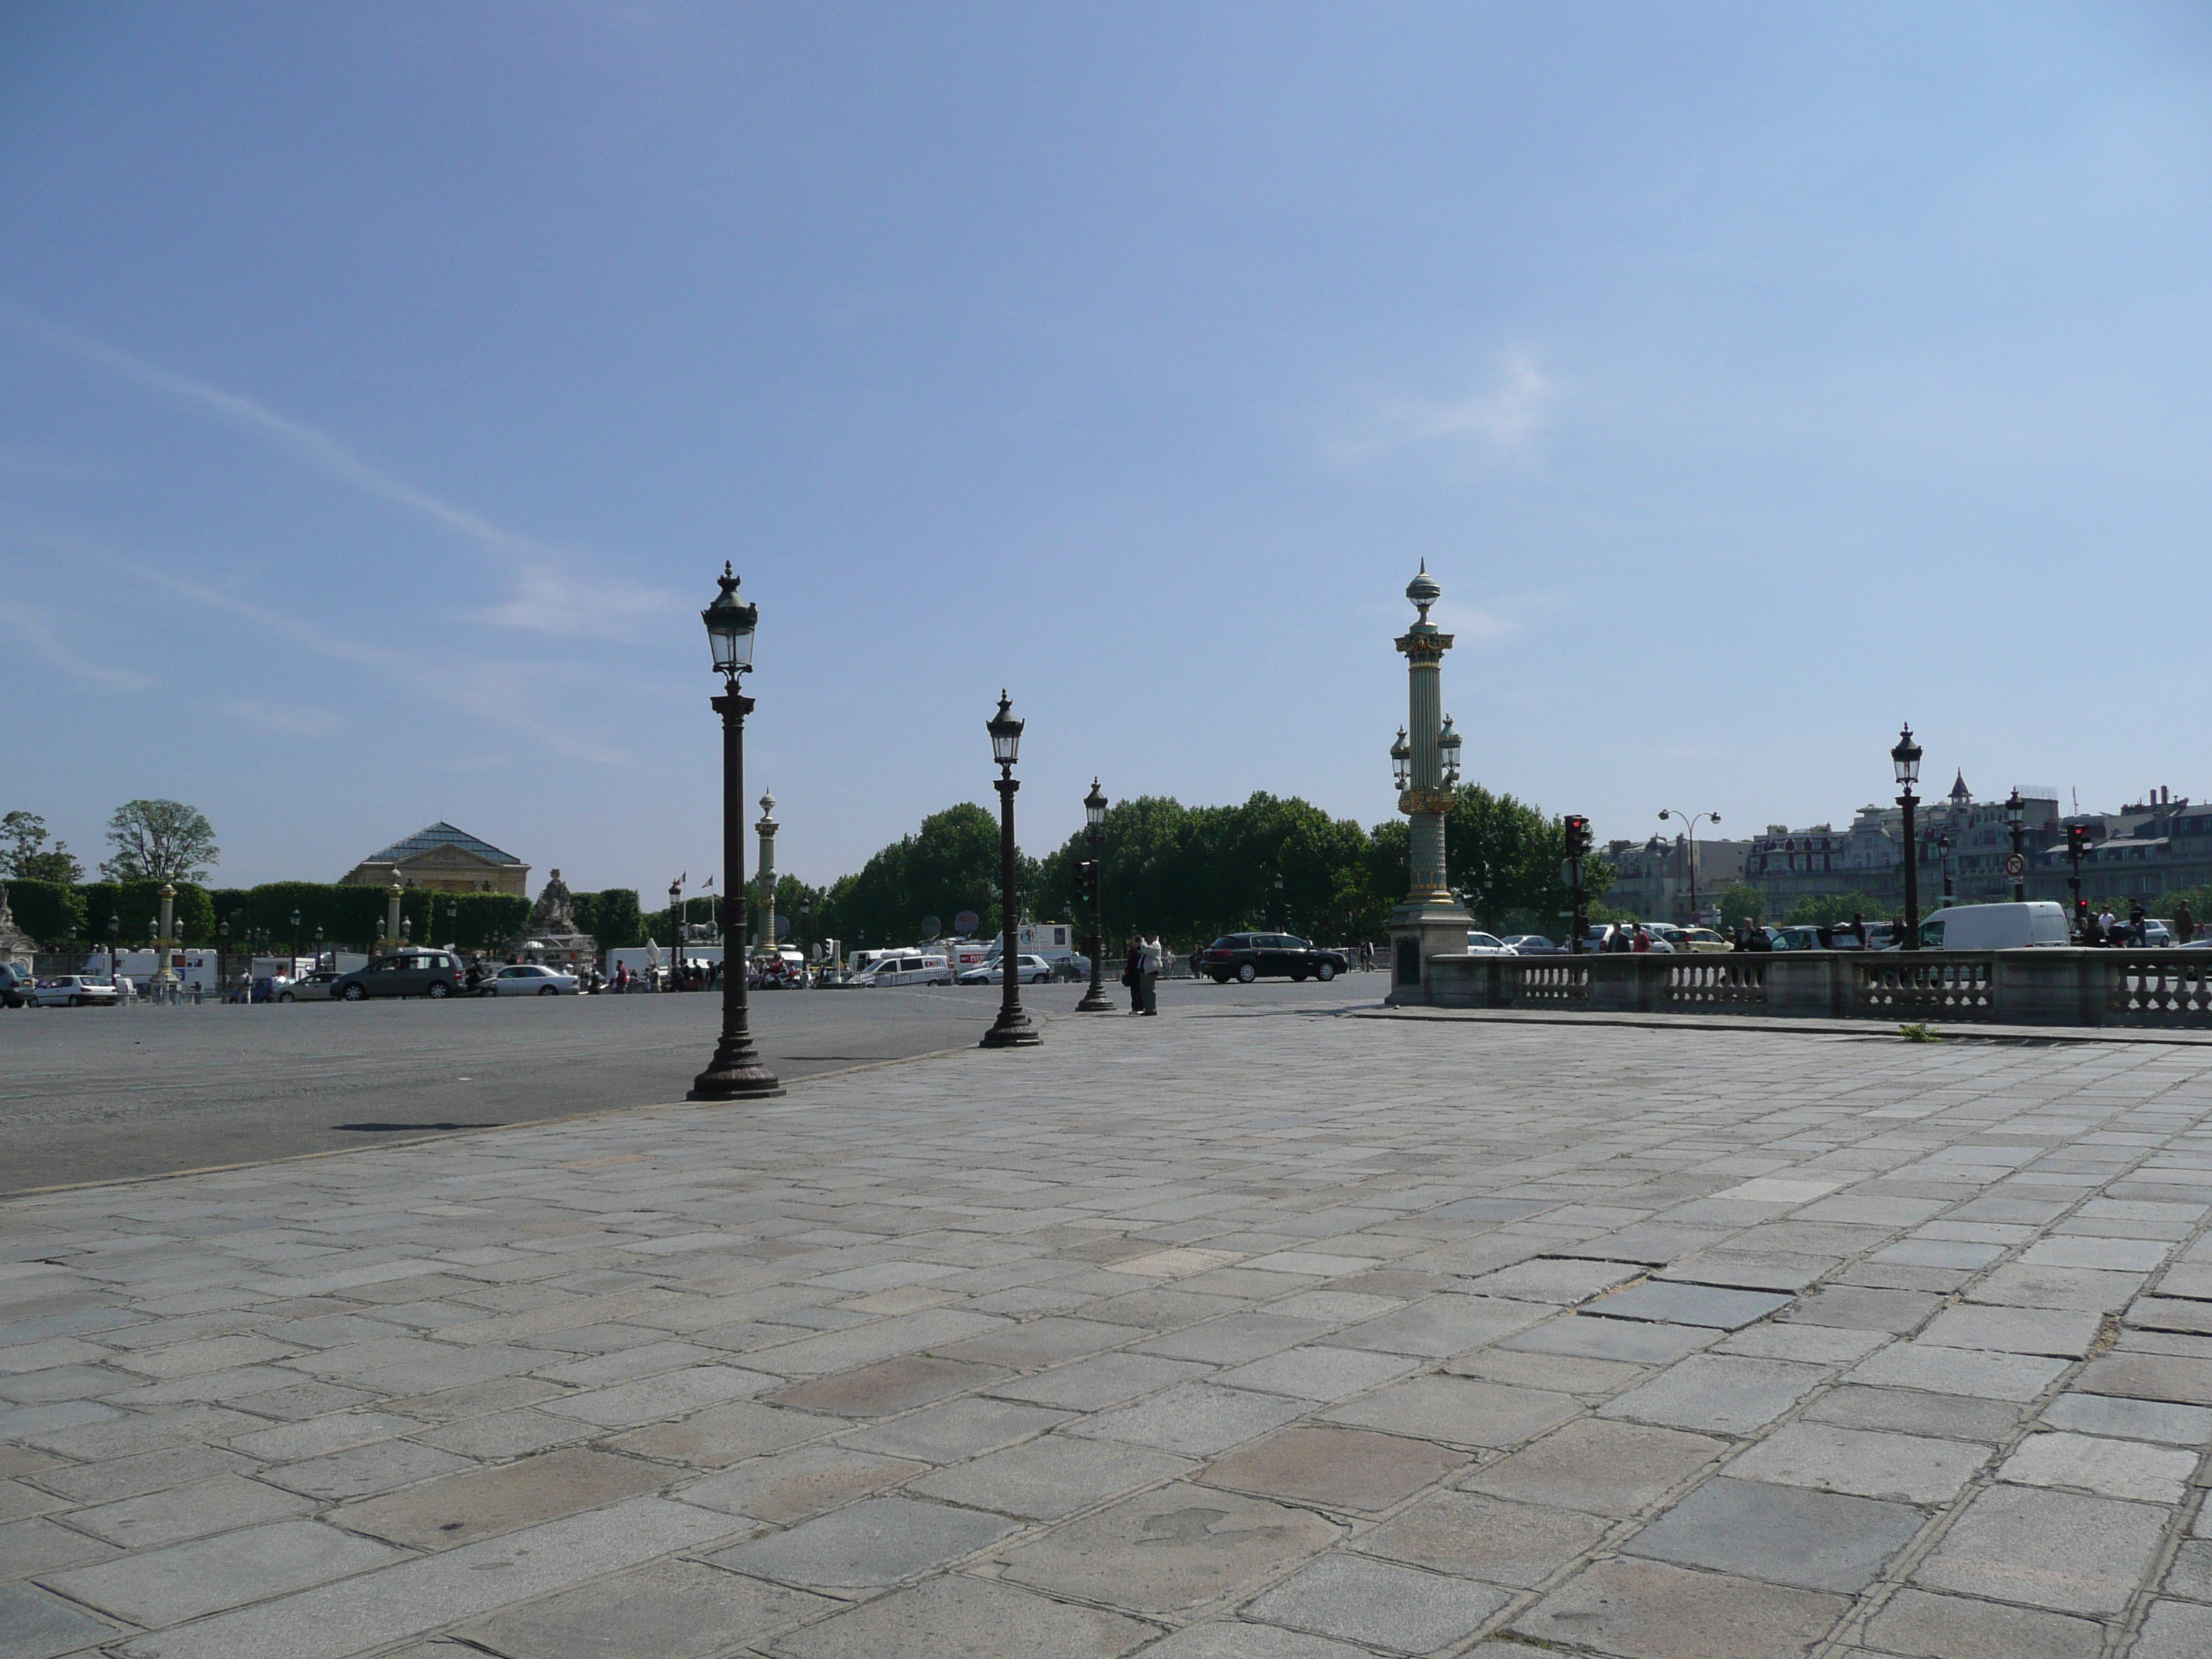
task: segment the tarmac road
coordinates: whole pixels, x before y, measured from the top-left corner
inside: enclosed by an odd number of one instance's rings
[[[0,1013],[0,1195],[76,1183],[149,1176],[679,1100],[714,1048],[720,995],[665,994],[366,1003],[23,1010]],[[757,993],[751,1001],[753,1030],[769,1067],[787,1080],[975,1044],[997,1011],[997,987]],[[1332,985],[1164,983],[1164,1007],[1313,1005],[1317,1010],[1379,1001],[1383,978],[1354,974]],[[1024,1004],[1043,1024],[1071,1016],[1082,987],[1025,987]]]

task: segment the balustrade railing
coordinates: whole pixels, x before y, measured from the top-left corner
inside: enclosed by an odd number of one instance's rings
[[[2212,952],[2063,948],[1986,951],[1721,953],[1535,957],[1440,955],[1428,958],[1425,1000],[1435,1006],[1636,1012],[1719,1012],[2006,1024],[2212,1029]]]

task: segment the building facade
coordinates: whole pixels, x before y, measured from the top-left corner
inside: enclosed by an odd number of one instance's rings
[[[2162,788],[2113,814],[2075,814],[2064,819],[2058,833],[2030,862],[2029,896],[2068,902],[2073,896],[2069,882],[2074,872],[2064,830],[2078,824],[2087,830],[2089,844],[2081,864],[2081,896],[2093,902],[2111,901],[2123,909],[2128,902],[2154,901],[2169,893],[2212,884],[2212,804],[2197,804]]]
[[[1876,915],[1901,912],[1905,894],[1902,810],[1894,805],[1871,804],[1860,808],[1846,830],[1820,823],[1801,830],[1775,823],[1751,842],[1744,879],[1764,897],[1769,920],[1786,915],[1801,898],[1840,895],[1860,896]],[[2011,882],[2003,867],[2012,848],[2005,799],[1976,800],[1960,774],[1947,797],[1923,802],[1916,812],[1914,854],[1923,913],[1940,906],[1948,868],[1957,902],[1986,902],[2010,899]],[[2024,846],[2032,872],[2048,848],[2065,840],[2056,788],[2022,785]]]
[[[1616,873],[1603,901],[1610,908],[1644,919],[1690,926],[1701,912],[1709,918],[1715,914],[1722,891],[1742,882],[1751,842],[1701,838],[1693,843],[1680,834],[1671,839],[1656,835],[1645,842],[1615,841],[1607,843],[1604,856]]]
[[[507,853],[442,821],[386,848],[358,864],[341,879],[341,884],[387,886],[396,881],[405,886],[447,892],[487,892],[526,896],[530,866]]]

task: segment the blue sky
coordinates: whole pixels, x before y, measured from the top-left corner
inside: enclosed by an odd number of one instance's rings
[[[2156,784],[2212,794],[2201,720],[2212,585],[2212,14],[2194,4],[1764,6],[106,4],[19,0],[0,11],[0,656],[9,672],[0,793],[88,851],[114,804],[143,794],[193,801],[219,828],[224,883],[337,877],[369,851],[443,817],[587,889],[711,871],[720,797],[701,607],[726,556],[763,609],[749,794],[775,790],[785,869],[826,880],[953,799],[991,801],[985,721],[1003,683],[1026,717],[1023,842],[1040,850],[1076,827],[1087,787],[1220,802],[1267,787],[1373,823],[1393,811],[1386,747],[1403,716],[1402,586],[1425,556],[1460,641],[1444,672],[1472,777],[1627,836],[1664,807],[1723,811],[1725,830],[1835,818],[1890,791],[1886,750],[1909,716],[1942,784],[2052,783],[2107,807]]]

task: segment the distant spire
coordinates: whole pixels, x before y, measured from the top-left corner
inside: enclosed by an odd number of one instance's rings
[[[1954,786],[1950,793],[1950,799],[1954,802],[1969,802],[1972,799],[1971,792],[1963,777],[1963,771],[1961,768],[1957,772]]]

